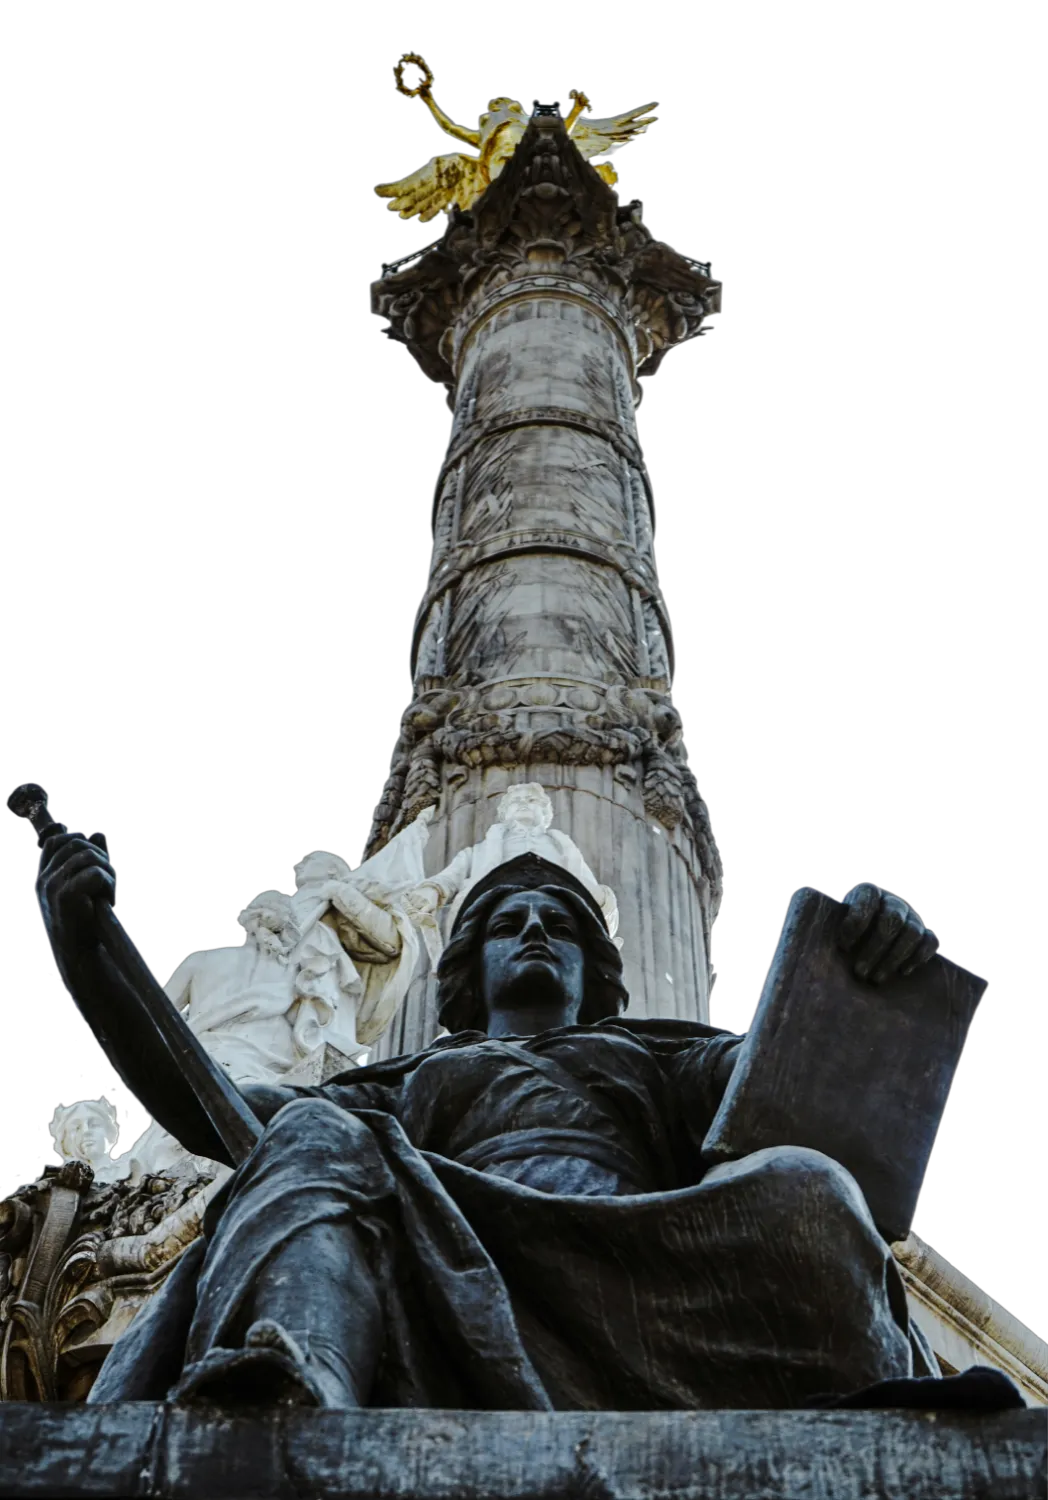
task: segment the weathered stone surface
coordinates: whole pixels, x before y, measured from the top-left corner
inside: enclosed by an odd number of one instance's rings
[[[0,1495],[9,1500],[54,1500],[58,1497],[162,1497],[166,1500],[229,1500],[241,1496],[269,1500],[455,1500],[466,1495],[486,1500],[669,1500],[934,1500],[1043,1500],[1048,1482],[1048,1415],[1039,1411],[987,1414],[876,1412],[744,1412],[557,1414],[398,1411],[342,1412],[291,1409],[232,1417],[140,1403],[106,1407],[0,1406]]]
[[[907,1239],[891,1247],[903,1275],[912,1317],[928,1338],[945,1374],[953,1374],[974,1364],[996,1368],[1013,1379],[1028,1404],[1048,1408],[1048,1344],[970,1280],[939,1253],[911,1232]]]

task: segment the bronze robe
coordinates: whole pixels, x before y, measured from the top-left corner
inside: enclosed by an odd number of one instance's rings
[[[469,1032],[446,1038],[421,1054],[350,1071],[322,1088],[279,1091],[285,1099],[257,1147],[209,1209],[205,1232],[107,1359],[90,1399],[160,1399],[178,1381],[237,1346],[237,1320],[262,1266],[306,1224],[354,1224],[383,1310],[384,1348],[369,1404],[476,1409],[611,1409],[781,1407],[931,1368],[911,1327],[899,1272],[850,1174],[821,1153],[786,1146],[704,1172],[698,1153],[718,1102],[717,1066],[739,1039],[697,1023],[612,1020],[507,1041]],[[331,1285],[324,1295],[351,1295],[351,1289]]]

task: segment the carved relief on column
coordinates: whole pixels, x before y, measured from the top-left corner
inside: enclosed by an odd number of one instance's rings
[[[446,661],[444,647],[446,638],[447,616],[447,597],[442,596],[427,608],[419,635],[416,656],[416,675],[420,680],[428,682],[443,678],[446,674]]]
[[[642,463],[630,463],[627,468],[629,492],[631,499],[631,510],[637,549],[642,555],[653,556],[654,536],[653,507],[650,490],[650,483]]]
[[[464,454],[455,460],[446,462],[441,474],[434,501],[433,518],[434,566],[449,552],[458,539],[458,510],[466,459]]]
[[[670,637],[662,616],[651,598],[641,600],[641,611],[649,664],[648,669],[652,685],[668,685],[672,674],[672,665],[669,645]]]
[[[592,421],[566,423],[561,413],[542,406],[460,429],[439,483],[430,587],[419,611],[413,668],[416,680],[433,676],[431,647],[436,627],[433,605],[454,593],[454,606],[445,616],[447,673],[457,680],[565,671],[602,680],[660,679],[668,687],[669,628],[655,573],[645,487],[635,477],[640,451],[626,433]],[[585,604],[591,638],[595,627],[602,644],[584,670],[578,658],[574,599]],[[573,559],[568,570],[554,560],[558,556]],[[638,524],[636,490],[644,511]],[[635,545],[639,523],[644,543]],[[543,656],[542,637],[552,655]],[[479,637],[485,650],[474,650]]]

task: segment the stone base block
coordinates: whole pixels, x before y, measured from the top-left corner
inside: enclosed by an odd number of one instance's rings
[[[304,1500],[560,1500],[901,1500],[1044,1500],[1048,1492],[1048,1413],[1035,1409],[994,1414],[883,1412],[691,1412],[556,1414],[373,1410],[358,1413],[284,1409],[233,1416],[146,1404],[108,1406],[0,1404],[0,1496],[13,1500],[170,1496],[170,1500]]]

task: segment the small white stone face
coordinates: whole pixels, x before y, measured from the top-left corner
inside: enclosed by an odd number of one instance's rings
[[[63,1161],[78,1160],[86,1161],[92,1168],[98,1180],[109,1180],[118,1173],[110,1152],[118,1139],[119,1128],[115,1107],[103,1096],[97,1099],[78,1101],[70,1105],[57,1105],[49,1127],[56,1153]]]
[[[569,871],[587,888],[600,905],[610,935],[614,938],[618,925],[618,902],[611,888],[598,882],[576,843],[567,835],[552,828],[553,809],[550,797],[539,782],[513,784],[498,801],[497,818],[482,841],[460,852],[443,871],[434,876],[408,898],[411,911],[420,911],[424,903],[429,912],[445,905],[449,907],[449,927],[453,923],[470,889],[497,866],[530,852]]]
[[[248,938],[263,952],[280,959],[286,959],[302,937],[296,924],[294,908],[291,898],[277,891],[265,891],[258,896],[238,915],[238,921],[248,934]]]
[[[547,830],[552,826],[553,810],[551,801],[540,783],[530,782],[513,785],[500,799],[497,809],[497,822],[517,828]]]

